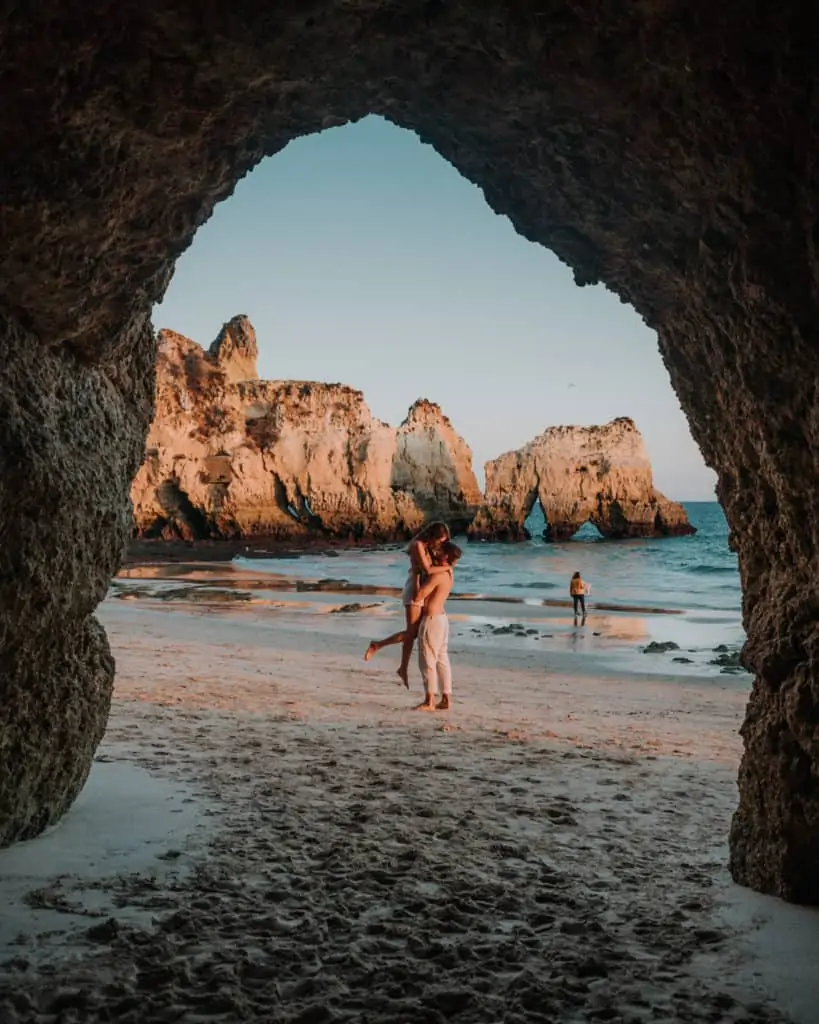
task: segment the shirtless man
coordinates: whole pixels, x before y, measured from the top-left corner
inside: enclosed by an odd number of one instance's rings
[[[450,539],[449,528],[443,522],[433,522],[424,527],[411,541],[407,550],[410,560],[410,568],[402,596],[406,620],[406,628],[383,639],[370,642],[364,657],[367,662],[383,648],[396,644],[402,644],[402,658],[397,673],[405,687],[409,689],[408,673],[411,655],[423,610],[423,603],[417,596],[422,579],[439,574],[448,574],[448,567],[439,563],[436,557],[442,543]]]
[[[416,708],[424,711],[447,710],[451,709],[452,689],[452,675],[448,652],[449,624],[445,609],[445,603],[452,589],[454,579],[452,570],[462,554],[461,549],[449,540],[441,545],[437,562],[449,568],[449,572],[432,575],[418,590],[415,600],[423,602],[423,613],[418,632],[419,667],[424,681],[425,701]],[[441,702],[436,703],[440,684]]]

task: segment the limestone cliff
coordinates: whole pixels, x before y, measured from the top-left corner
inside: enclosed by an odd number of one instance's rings
[[[224,373],[229,382],[234,383],[251,380],[258,380],[257,362],[258,352],[255,331],[247,316],[239,315],[225,323],[208,351],[208,356]]]
[[[312,535],[383,540],[404,538],[429,519],[442,519],[456,529],[465,528],[482,499],[472,468],[472,453],[437,406],[422,399],[414,404],[397,430],[373,417],[360,392],[340,384],[258,380],[255,333],[246,318],[238,316],[225,325],[209,351],[173,331],[159,331],[156,412],[148,437],[145,460],[132,486],[136,534],[145,537],[181,537],[187,539],[242,537],[308,538]]]
[[[509,452],[486,464],[486,498],[469,531],[471,539],[500,540],[523,540],[529,536],[524,524],[536,500],[540,500],[546,519],[546,539],[567,540],[588,520],[607,538],[670,536],[693,533],[682,505],[668,500],[654,488],[651,467],[641,434],[631,419],[619,418],[603,426],[582,427],[574,426],[551,427],[519,450]]]

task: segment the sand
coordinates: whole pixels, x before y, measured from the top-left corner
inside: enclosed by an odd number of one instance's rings
[[[466,620],[453,630],[456,700],[452,713],[424,714],[410,710],[421,695],[398,686],[390,651],[363,663],[364,638],[393,628],[375,612],[332,616],[323,606],[251,608],[110,600],[101,608],[119,669],[110,727],[84,796],[62,824],[37,841],[0,853],[0,898],[15,905],[14,929],[0,930],[0,1022],[283,1021],[485,1022],[562,1021],[666,1022],[813,1021],[818,998],[819,915],[740,891],[728,878],[726,839],[733,803],[745,689],[734,679],[620,676],[579,655],[570,674],[563,659],[526,641],[477,642]]]

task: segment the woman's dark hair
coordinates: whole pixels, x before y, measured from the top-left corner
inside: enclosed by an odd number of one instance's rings
[[[581,575],[579,571],[574,573],[572,578],[580,578]]]
[[[435,521],[428,524],[421,529],[416,535],[414,539],[422,541],[426,543],[441,543],[450,539],[450,534],[448,526],[444,523],[439,521]]]

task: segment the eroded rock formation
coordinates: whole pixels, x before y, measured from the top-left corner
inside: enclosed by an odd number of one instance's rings
[[[227,382],[235,384],[241,382],[258,380],[257,362],[258,352],[255,330],[246,316],[239,315],[224,324],[208,351],[209,358],[224,374]],[[161,361],[163,357],[163,338],[174,332],[159,332]],[[160,397],[162,379],[158,377],[157,384]]]
[[[553,541],[568,540],[588,521],[606,538],[653,537],[694,533],[681,504],[667,500],[653,485],[652,470],[641,435],[631,419],[621,417],[603,426],[584,427],[566,426],[551,427],[520,449],[506,453],[486,464],[486,499],[468,531],[472,540],[525,540],[530,536],[524,524],[536,501],[541,503],[546,521],[545,537]]]
[[[134,330],[115,364],[104,361],[84,365],[58,347],[44,348],[37,337],[0,313],[0,595],[0,846],[36,835],[64,814],[83,787],[106,726],[115,668],[104,630],[92,613],[105,594],[132,526],[127,492],[143,455],[144,426],[151,413],[153,365],[150,329]]]
[[[482,498],[472,468],[472,453],[437,406],[423,399],[415,403],[397,430],[373,417],[360,392],[340,384],[258,380],[255,332],[246,317],[237,317],[226,324],[206,354],[198,344],[172,331],[160,331],[157,367],[156,414],[148,435],[146,458],[131,488],[138,535],[191,539],[237,537],[307,538],[312,535],[387,540],[407,537],[429,519],[442,519],[459,531],[467,526]]]
[[[297,136],[375,113],[413,130],[482,189],[491,208],[573,267],[577,284],[604,282],[655,327],[670,378],[708,464],[715,468],[742,574],[747,642],[743,658],[756,677],[745,726],[739,807],[731,832],[734,878],[787,899],[819,902],[819,669],[819,536],[817,384],[819,377],[819,200],[814,8],[794,0],[752,5],[736,0],[690,8],[683,4],[600,5],[589,0],[528,4],[302,0],[255,2],[148,0],[142,4],[42,2],[5,9],[0,27],[3,161],[0,165],[0,303],[2,472],[0,478],[3,704],[0,751],[16,765],[0,779],[0,843],[53,821],[77,791],[104,720],[110,674],[100,629],[90,619],[126,535],[127,477],[137,468],[151,416],[148,397],[155,342],[147,324],[180,252],[244,173]]]

